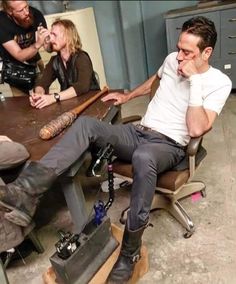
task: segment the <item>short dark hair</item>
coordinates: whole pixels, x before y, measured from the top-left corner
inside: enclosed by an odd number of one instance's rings
[[[214,23],[209,19],[205,17],[201,16],[197,16],[190,19],[185,22],[184,23],[182,27],[182,32],[186,32],[200,37],[200,42],[199,40],[198,46],[201,52],[207,47],[211,47],[214,49],[217,38],[217,34]]]

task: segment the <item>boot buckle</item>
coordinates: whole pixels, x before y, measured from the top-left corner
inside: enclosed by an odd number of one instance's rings
[[[132,257],[132,262],[134,263],[139,261],[141,257],[140,254],[138,254]]]

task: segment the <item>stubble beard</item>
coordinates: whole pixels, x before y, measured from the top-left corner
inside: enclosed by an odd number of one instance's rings
[[[26,29],[30,28],[33,24],[34,22],[34,18],[32,14],[33,13],[29,13],[28,17],[25,19],[16,19],[18,24],[19,25],[24,28]]]

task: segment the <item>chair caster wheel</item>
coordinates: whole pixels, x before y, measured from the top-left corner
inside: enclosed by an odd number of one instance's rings
[[[206,196],[206,190],[204,189],[200,191],[202,197],[205,198]]]
[[[185,235],[183,235],[185,239],[187,239],[191,237],[194,232],[192,231],[193,232],[187,231],[185,231],[187,232],[183,234]]]

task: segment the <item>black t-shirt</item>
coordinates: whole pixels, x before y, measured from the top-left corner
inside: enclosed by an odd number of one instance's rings
[[[20,26],[9,16],[4,11],[0,11],[0,31],[1,29],[0,36],[0,55],[4,61],[5,60],[16,61],[7,51],[2,45],[2,44],[11,40],[15,40],[22,49],[26,48],[35,43],[35,33],[38,27],[41,23],[43,27],[47,27],[44,17],[40,11],[33,7],[30,7],[30,11],[33,15],[34,21],[32,26],[26,29]],[[30,63],[35,63],[41,58],[38,52],[34,57],[27,61]]]

